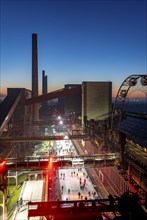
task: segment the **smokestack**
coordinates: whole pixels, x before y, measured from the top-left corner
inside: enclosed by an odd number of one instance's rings
[[[32,97],[38,96],[38,62],[37,47],[37,34],[32,34]]]
[[[47,75],[45,75],[45,70],[43,70],[42,73],[42,93],[43,95],[47,94]]]
[[[32,34],[32,98],[38,96],[38,62],[37,45],[37,34]],[[34,103],[32,106],[32,121],[35,122],[39,121],[39,105],[38,103]],[[37,125],[33,124],[33,130],[32,128],[33,135],[37,135],[38,133],[39,127]]]

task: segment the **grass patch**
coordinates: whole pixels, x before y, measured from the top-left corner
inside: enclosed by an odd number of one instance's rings
[[[1,190],[0,192],[0,203],[4,202],[3,201],[3,194]]]
[[[15,206],[20,194],[22,187],[23,184],[26,179],[27,181],[28,175],[27,173],[23,173],[23,174],[18,176],[18,184],[17,188],[15,183],[14,185],[14,179],[13,181],[14,177],[11,181],[11,177],[9,180],[9,184],[7,188],[8,193],[10,197],[10,199],[9,197],[7,203],[8,213],[10,213],[12,211]]]
[[[16,203],[19,197],[22,187],[21,186],[18,190],[16,187],[17,186],[10,186],[8,187],[9,191],[10,199],[9,197],[7,205],[8,211],[8,213],[12,211],[15,206]]]

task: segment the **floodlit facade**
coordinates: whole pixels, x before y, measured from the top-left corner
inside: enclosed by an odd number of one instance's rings
[[[85,117],[88,120],[94,119],[95,120],[102,120],[106,118],[111,111],[112,109],[112,82],[82,82],[82,123],[82,125]]]

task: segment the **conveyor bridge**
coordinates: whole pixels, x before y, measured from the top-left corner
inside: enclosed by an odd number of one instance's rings
[[[85,166],[97,167],[106,166],[114,166],[116,162],[116,161],[119,157],[119,155],[114,153],[109,153],[107,154],[99,154],[90,156],[88,155],[84,155],[79,157],[71,156],[57,156],[52,158],[52,161],[53,167],[64,168],[66,167],[67,168]],[[17,171],[20,170],[32,170],[30,171],[37,170],[49,170],[50,157],[48,156],[27,156],[29,157],[15,158],[6,158],[6,162],[7,170]]]

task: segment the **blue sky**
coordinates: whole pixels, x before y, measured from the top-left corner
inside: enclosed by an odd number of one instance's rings
[[[31,89],[31,62],[32,33],[37,33],[38,37],[38,66],[40,89],[41,91],[41,73],[44,69],[48,78],[48,91],[63,88],[64,84],[73,83],[82,83],[82,81],[112,81],[113,85],[113,93],[117,90],[125,78],[132,74],[145,74],[147,70],[147,8],[147,2],[142,0],[135,1],[131,0],[104,1],[75,1],[67,0],[69,1],[25,0],[1,0],[1,36],[0,41],[1,49],[0,63],[1,61],[0,74],[0,79],[1,93],[5,93],[7,87],[21,87]]]

